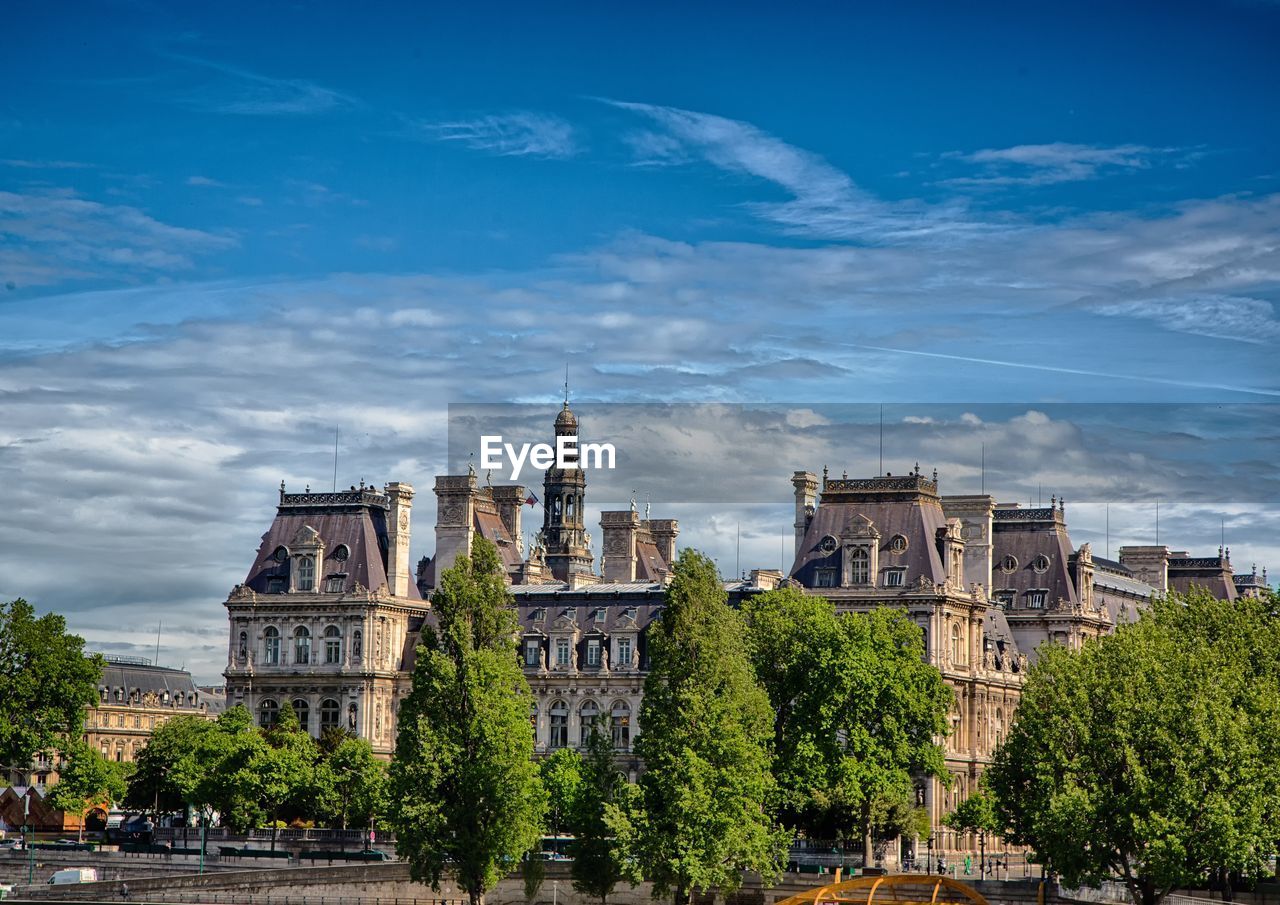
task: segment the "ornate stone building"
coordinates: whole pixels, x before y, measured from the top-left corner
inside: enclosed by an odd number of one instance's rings
[[[212,720],[223,711],[222,698],[209,698],[197,688],[190,673],[183,670],[154,666],[147,659],[132,657],[106,657],[107,662],[98,688],[99,702],[88,710],[86,720],[86,742],[110,760],[131,762],[146,744],[155,728],[174,716],[195,715]]]

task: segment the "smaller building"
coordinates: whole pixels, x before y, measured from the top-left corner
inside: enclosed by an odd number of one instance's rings
[[[176,715],[191,714],[207,719],[214,719],[223,710],[223,697],[207,695],[196,686],[191,674],[183,670],[153,665],[149,660],[137,657],[109,656],[98,688],[99,702],[89,709],[86,718],[86,741],[106,758],[123,762],[133,761],[145,746],[155,728]]]

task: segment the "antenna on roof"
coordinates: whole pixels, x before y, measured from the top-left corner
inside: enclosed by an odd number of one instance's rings
[[[567,408],[569,400],[569,366],[566,361],[565,368],[564,395],[564,404]]]
[[[985,495],[985,442],[981,446],[981,463],[980,467],[981,479],[981,493]]]
[[[1157,498],[1155,508],[1155,540],[1157,547],[1159,544],[1159,498]]]
[[[162,620],[158,621],[157,634],[156,649],[154,665],[159,666],[159,655],[160,643]]]
[[[740,541],[741,537],[740,530],[740,522],[738,520],[736,532],[736,553],[735,572],[739,578],[741,576],[740,561]]]
[[[338,455],[339,433],[339,426],[335,424],[334,462],[333,477],[333,492],[336,492],[336,479],[338,467]]]
[[[1106,505],[1106,542],[1107,558],[1111,559],[1110,544],[1110,535],[1109,512],[1109,502]]]

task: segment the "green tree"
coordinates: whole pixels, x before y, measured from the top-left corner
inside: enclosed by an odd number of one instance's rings
[[[96,702],[103,661],[98,657],[85,657],[82,638],[67,633],[64,617],[51,613],[37,619],[30,604],[20,598],[0,605],[0,764],[22,766],[29,764],[36,752],[65,749],[83,734],[86,707]]]
[[[1000,833],[1003,829],[994,797],[985,789],[981,787],[960,802],[943,820],[945,825],[959,832],[983,832],[995,835]]]
[[[921,630],[901,612],[883,607],[864,614],[837,615],[830,601],[791,589],[783,589],[758,596],[745,607],[751,659],[774,708],[773,745],[780,816],[791,825],[813,836],[841,835],[855,828],[863,839],[866,862],[871,864],[873,830],[885,837],[911,831],[918,819],[914,815],[914,776],[946,777],[944,753],[935,740],[947,733],[947,716],[954,696],[936,668],[926,663]]]
[[[587,750],[581,759],[580,782],[571,810],[571,824],[575,839],[571,846],[573,886],[579,892],[599,899],[603,905],[617,884],[629,875],[629,854],[625,847],[626,834],[638,799],[638,791],[619,770],[615,762],[611,736],[607,730],[597,728],[590,734]]]
[[[327,754],[323,754],[316,768],[316,801],[319,816],[345,830],[350,822],[363,827],[369,827],[373,819],[385,813],[388,791],[388,775],[386,765],[375,756],[367,740],[345,736]]]
[[[286,702],[280,711],[278,722],[263,733],[266,744],[259,747],[249,759],[248,770],[254,777],[259,806],[270,819],[272,829],[271,850],[275,850],[279,823],[282,812],[295,816],[304,816],[314,807],[317,775],[316,768],[319,752],[314,739],[302,729],[292,705]]]
[[[188,726],[182,730],[185,741],[175,744],[178,753],[171,771],[175,786],[184,802],[199,811],[203,823],[208,824],[216,813],[220,814],[223,823],[240,833],[258,824],[262,818],[259,783],[255,762],[266,743],[245,707],[238,705],[227,710],[213,722],[205,722],[202,727]]]
[[[516,627],[496,547],[478,538],[470,556],[463,556],[443,574],[432,604],[438,625],[425,627],[409,694],[402,702],[396,753],[392,764],[390,820],[397,833],[397,850],[410,862],[412,877],[437,889],[447,863],[474,905],[482,904],[485,893],[539,841],[547,801],[533,756],[533,738],[528,721],[533,699],[516,657]]]
[[[1122,876],[1136,905],[1154,905],[1174,888],[1227,872],[1258,876],[1267,857],[1280,847],[1280,624],[1275,599],[1220,601],[1198,592],[1155,601],[1138,621],[1076,651],[1046,647],[1029,674],[1011,732],[985,775],[1011,843],[1028,845],[1068,886],[1095,884],[1111,876]]]
[[[125,801],[126,807],[142,810],[150,810],[156,819],[163,813],[179,811],[192,801],[189,788],[180,782],[201,767],[195,761],[201,735],[214,729],[213,723],[195,715],[184,714],[169,719],[156,727],[142,750],[135,759],[135,769],[130,779]]]
[[[750,663],[742,656],[745,627],[739,615],[731,609],[714,564],[702,554],[686,548],[676,560],[662,615],[649,631],[651,669],[646,681],[636,750],[647,767],[641,779],[642,809],[629,832],[643,875],[653,882],[655,895],[673,894],[675,905],[685,905],[693,890],[735,890],[740,884],[743,869],[758,871],[770,882],[777,876],[787,837],[771,817],[768,806],[773,794],[769,749],[774,720],[767,696],[757,683]]]
[[[59,777],[50,794],[49,801],[52,806],[67,813],[76,814],[80,819],[79,839],[83,840],[84,821],[88,812],[99,807],[109,808],[115,802],[123,799],[127,790],[127,765],[107,760],[98,751],[81,742],[71,745],[69,750],[64,752],[65,761],[59,770]]]
[[[572,833],[572,823],[576,803],[582,784],[582,758],[576,750],[568,748],[559,748],[549,757],[542,761],[540,767],[541,780],[547,796],[546,828],[551,835],[557,836]]]

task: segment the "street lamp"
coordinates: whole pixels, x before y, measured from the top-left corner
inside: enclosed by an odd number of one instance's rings
[[[980,856],[980,879],[985,879],[986,866],[985,849],[985,829],[979,829]]]

